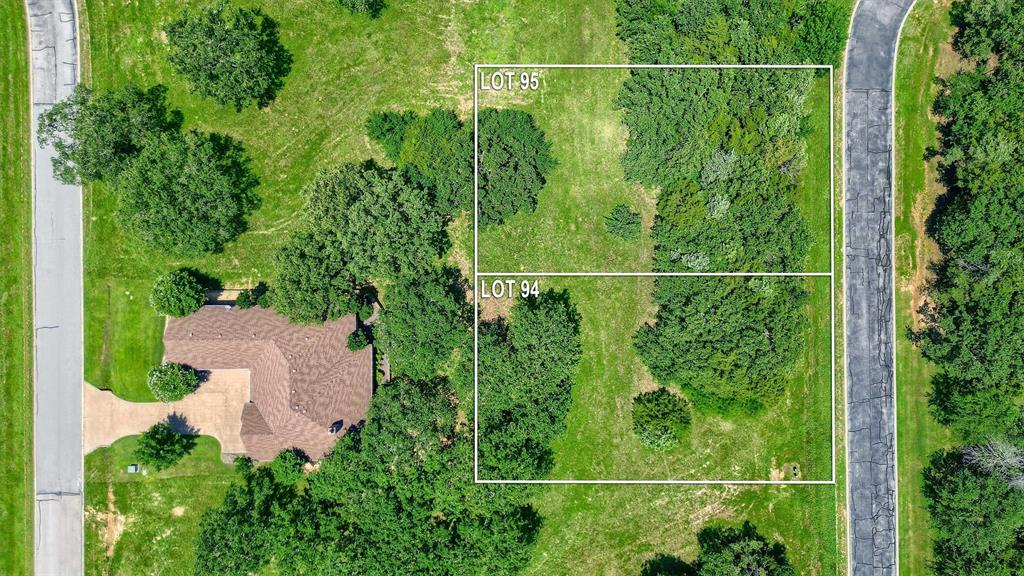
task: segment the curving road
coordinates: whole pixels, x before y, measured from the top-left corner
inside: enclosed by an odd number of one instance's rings
[[[33,137],[33,266],[34,282],[35,390],[34,438],[35,448],[35,575],[40,576],[77,576],[83,573],[83,494],[82,409],[83,354],[82,339],[82,229],[81,188],[62,184],[54,178],[51,163],[54,149],[41,147]],[[34,124],[39,114],[70,94],[78,80],[77,28],[73,0],[26,0],[30,31],[32,108]]]
[[[844,133],[845,177],[845,264],[848,460],[847,475],[851,576],[888,576],[898,574],[894,351],[892,87],[899,33],[914,0],[860,0],[854,11],[846,57]]]

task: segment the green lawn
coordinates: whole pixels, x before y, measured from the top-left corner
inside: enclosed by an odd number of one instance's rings
[[[20,2],[5,2],[0,7],[0,112],[0,226],[4,231],[5,248],[0,252],[0,455],[0,543],[0,574],[17,575],[32,574],[33,501],[32,450],[32,327],[30,113],[28,75],[28,40],[24,5]]]
[[[162,472],[127,474],[127,465],[138,462],[131,456],[139,437],[133,436],[119,440],[109,447],[98,449],[86,456],[86,574],[108,576],[150,574],[172,575],[191,574],[194,561],[193,542],[198,532],[199,520],[203,509],[220,503],[234,475],[234,466],[220,462],[220,444],[212,437],[200,436],[193,452],[174,466]]]
[[[302,201],[298,190],[320,166],[383,155],[365,136],[362,123],[372,110],[453,107],[468,120],[472,104],[472,64],[479,62],[626,62],[625,48],[615,37],[614,3],[577,0],[556,3],[534,0],[471,3],[412,0],[392,3],[377,21],[347,15],[331,0],[286,0],[255,2],[279,22],[283,42],[295,57],[293,69],[276,101],[266,110],[232,111],[191,96],[165,62],[160,27],[176,14],[182,2],[167,0],[127,3],[122,0],[83,0],[89,66],[85,75],[95,87],[110,87],[132,80],[144,85],[166,83],[172,104],[182,110],[189,126],[228,133],[241,140],[253,156],[263,205],[251,220],[251,230],[220,254],[180,263],[146,251],[120,234],[114,222],[112,198],[98,185],[86,194],[86,379],[130,399],[150,399],[144,374],[160,355],[161,320],[147,307],[148,289],[157,273],[178,265],[190,265],[234,285],[270,277],[270,254],[295,222]],[[696,533],[705,522],[753,520],[763,533],[783,539],[800,574],[836,574],[836,491],[834,486],[761,489],[611,486],[551,486],[539,492],[535,502],[545,518],[530,574],[637,574],[642,561],[660,552],[691,560],[696,552]],[[588,187],[606,189],[620,199],[632,198],[650,223],[654,205],[616,178],[625,133],[616,121],[573,141],[571,131],[579,119],[616,119],[611,104],[618,82],[601,82],[562,89],[561,116],[541,120],[562,162],[548,190],[572,190],[570,174],[589,163]],[[224,479],[216,474],[189,480],[194,493],[187,495],[148,478],[114,483],[115,506],[124,514],[133,510],[140,530],[134,537],[129,523],[110,562],[94,533],[89,548],[90,573],[127,566],[130,558],[143,567],[155,566],[159,546],[143,546],[161,533],[152,532],[176,504],[195,512],[215,501]],[[827,477],[819,465],[828,446],[828,430],[807,430],[808,438],[785,438],[782,442],[816,442],[792,457],[770,439],[747,453],[760,455],[749,465],[763,476],[773,453],[784,459],[807,458],[804,474]],[[106,506],[105,480],[112,464],[100,460],[100,451],[87,460],[89,506]],[[643,301],[636,286],[629,289],[634,295],[606,308],[622,327],[637,320]],[[628,333],[590,332],[591,341],[623,342]],[[454,243],[469,255],[469,227],[462,222]],[[575,294],[583,310],[599,311],[604,301]],[[791,400],[811,404],[823,397],[798,394],[801,383],[793,383]],[[184,527],[167,538],[177,538],[181,555],[191,554]],[[580,261],[593,263],[608,256],[580,249]],[[613,393],[630,390],[636,383],[622,378],[613,383]],[[827,85],[817,84],[810,100],[827,98]],[[813,346],[816,366],[828,357]],[[545,192],[541,202],[565,200]],[[619,305],[634,313],[631,319],[618,313]],[[822,311],[820,294],[811,309]],[[574,464],[560,447],[559,458]],[[639,261],[649,262],[649,245]],[[600,371],[596,356],[589,370]]]
[[[926,149],[936,142],[935,124],[928,114],[937,89],[933,80],[937,75],[944,74],[955,61],[948,44],[952,30],[948,16],[949,0],[938,2],[918,2],[911,13],[902,33],[896,72],[896,202],[897,330],[897,353],[896,376],[897,402],[900,565],[906,574],[924,574],[931,552],[929,520],[922,491],[921,472],[932,452],[949,444],[950,436],[929,414],[927,397],[934,368],[906,338],[905,330],[915,322],[911,312],[920,304],[920,288],[927,279],[927,265],[938,255],[937,249],[924,232],[924,223],[942,187],[936,181],[935,162],[924,161]]]

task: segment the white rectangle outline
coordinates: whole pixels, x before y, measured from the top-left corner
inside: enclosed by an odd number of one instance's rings
[[[659,485],[837,485],[836,341],[835,214],[834,69],[833,65],[735,64],[729,65],[701,64],[474,64],[473,93],[474,205],[473,232],[473,289],[474,325],[473,349],[474,361],[474,424],[473,428],[474,452],[474,484],[629,485],[649,484]],[[654,277],[658,276],[695,277],[701,276],[778,277],[828,277],[830,281],[830,321],[831,441],[831,480],[694,480],[652,479],[648,480],[612,479],[575,480],[569,479],[537,479],[517,480],[483,479],[479,478],[479,374],[478,370],[479,314],[478,285],[480,277]],[[829,70],[829,160],[830,272],[677,272],[673,273],[643,272],[569,272],[565,273],[547,272],[480,273],[478,253],[479,225],[479,165],[478,150],[479,70],[496,68],[587,69],[803,69]]]

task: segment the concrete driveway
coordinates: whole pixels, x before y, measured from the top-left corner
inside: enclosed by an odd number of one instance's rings
[[[196,392],[179,401],[171,403],[138,403],[122,400],[109,391],[102,391],[84,382],[84,445],[86,453],[103,446],[108,446],[119,438],[142,433],[153,425],[171,416],[179,431],[213,436],[219,440],[223,454],[241,454],[246,451],[240,436],[242,408],[250,399],[250,381],[248,369],[210,371],[208,378]]]

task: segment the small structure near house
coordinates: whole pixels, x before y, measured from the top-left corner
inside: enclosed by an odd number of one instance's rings
[[[206,306],[190,316],[169,319],[164,333],[165,361],[181,363],[201,370],[246,369],[250,370],[250,402],[243,407],[240,424],[242,441],[249,456],[260,461],[270,461],[282,450],[298,448],[315,460],[329,452],[347,427],[365,420],[372,391],[373,353],[371,346],[354,352],[346,348],[347,337],[356,327],[355,315],[320,325],[310,326],[292,324],[272,310],[260,308],[247,309]]]
[[[127,467],[127,473],[131,474],[138,473],[139,471],[139,465],[137,464],[129,464]]]

